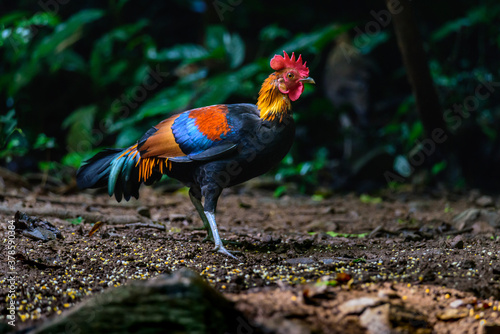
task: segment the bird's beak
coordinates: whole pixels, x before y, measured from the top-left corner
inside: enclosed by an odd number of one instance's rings
[[[315,83],[314,79],[310,77],[308,77],[298,80],[303,83],[306,83],[315,84]]]

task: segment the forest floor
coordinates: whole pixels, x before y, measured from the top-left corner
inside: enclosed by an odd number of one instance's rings
[[[219,202],[217,217],[222,238],[238,241],[240,245],[227,245],[228,249],[240,251],[237,261],[211,251],[214,245],[203,241],[206,232],[192,229],[201,226],[201,222],[185,191],[168,194],[144,186],[139,200],[119,203],[105,194],[85,192],[58,195],[36,188],[30,190],[6,185],[0,196],[0,230],[2,234],[1,255],[7,257],[7,230],[17,210],[50,222],[59,229],[63,237],[44,242],[16,234],[16,330],[38,325],[48,318],[56,317],[103,290],[125,284],[128,280],[147,279],[185,267],[193,268],[251,320],[246,326],[260,326],[277,333],[375,333],[394,332],[419,333],[492,333],[499,329],[500,269],[500,217],[496,208],[500,206],[495,197],[485,196],[473,191],[465,194],[439,193],[420,194],[410,191],[386,191],[372,197],[341,193],[318,201],[302,195],[274,198],[272,192],[249,186],[225,190]],[[0,301],[6,301],[8,292],[5,276],[1,281]],[[96,220],[107,221],[90,237],[90,232]],[[6,302],[2,302],[0,322],[7,322]],[[2,261],[2,272],[8,272],[6,261]]]

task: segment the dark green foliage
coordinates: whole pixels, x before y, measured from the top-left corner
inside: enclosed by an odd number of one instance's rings
[[[301,191],[315,194],[317,186],[365,191],[378,187],[412,181],[423,170],[425,182],[444,181],[451,185],[489,186],[500,162],[499,118],[500,88],[499,26],[500,4],[492,0],[473,2],[463,0],[449,4],[426,1],[414,5],[434,81],[440,97],[446,123],[452,136],[450,150],[443,155],[426,154],[426,134],[417,113],[394,36],[392,24],[385,26],[374,16],[385,9],[382,3],[334,4],[336,11],[326,10],[321,1],[279,3],[178,1],[171,2],[126,0],[72,2],[55,1],[20,1],[0,5],[0,162],[20,173],[41,170],[69,180],[80,163],[104,147],[124,147],[134,142],[153,125],[174,113],[191,108],[220,103],[255,102],[261,83],[270,72],[269,63],[270,56],[283,51],[302,53],[317,83],[317,87],[307,89],[294,106],[297,123],[297,139],[292,151],[274,173],[279,180],[297,182]],[[352,103],[337,104],[328,98],[329,80],[327,68],[330,52],[335,45],[340,46],[345,59],[361,59],[369,76],[363,82],[369,89],[368,110],[362,116]],[[455,107],[459,104],[471,110],[459,113]],[[348,35],[352,43],[342,44],[343,37]],[[346,118],[352,122],[349,126],[340,126]],[[424,158],[421,164],[414,163],[421,154]],[[374,23],[379,25],[377,31],[370,30]],[[394,173],[395,177],[387,178],[385,172]],[[277,195],[284,193],[286,188],[277,189]]]

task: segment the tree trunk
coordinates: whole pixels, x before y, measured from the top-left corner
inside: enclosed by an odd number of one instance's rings
[[[392,15],[392,19],[398,44],[407,73],[408,79],[414,95],[418,112],[427,136],[431,137],[436,129],[444,131],[445,136],[450,137],[444,120],[442,108],[431,76],[425,52],[423,48],[423,44],[413,12],[413,4],[408,0],[395,1],[393,0],[386,0],[387,7]]]

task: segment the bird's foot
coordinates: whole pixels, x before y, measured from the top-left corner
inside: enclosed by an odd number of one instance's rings
[[[236,260],[240,260],[232,253],[240,253],[238,252],[231,252],[228,250],[222,245],[216,245],[214,249],[214,251],[216,251],[223,254]]]

